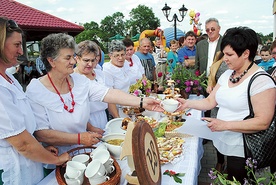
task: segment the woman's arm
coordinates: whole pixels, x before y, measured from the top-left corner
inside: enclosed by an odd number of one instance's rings
[[[108,103],[108,109],[109,113],[114,117],[112,118],[119,118],[120,117],[118,111],[117,106],[116,108],[116,104],[110,103]]]
[[[50,151],[46,150],[35,138],[30,135],[30,133],[25,130],[23,132],[17,135],[6,138],[7,142],[11,144],[21,155],[34,161],[48,164],[52,164],[61,165],[67,161],[71,159],[68,153],[65,153],[59,156],[57,156],[53,155]]]
[[[251,96],[251,100],[253,108],[255,114],[254,118],[249,119],[240,121],[224,121],[212,118],[203,118],[209,122],[208,127],[213,131],[221,131],[226,130],[245,133],[253,133],[259,131],[264,130],[268,128],[274,115],[275,109],[276,93],[276,89],[272,88],[264,91],[253,96]]]
[[[136,107],[140,107],[141,104],[142,106],[142,107],[148,110],[162,112],[163,110],[160,106],[160,101],[152,98],[144,97],[143,100],[139,97],[134,96],[117,89],[109,89],[103,100],[103,101],[108,103],[112,103],[130,106]]]
[[[97,133],[88,132],[76,133],[71,133],[63,132],[55,130],[49,129],[45,129],[43,130],[39,130],[34,133],[34,134],[38,141],[47,143],[47,144],[56,146],[57,145],[63,146],[66,145],[74,145],[79,144],[87,146],[90,146],[95,144],[99,142],[100,141],[96,138],[98,137],[102,137],[102,135]]]
[[[215,95],[217,91],[220,86],[218,83],[213,90],[209,95],[208,97],[200,100],[186,100],[181,98],[177,99],[181,104],[181,105],[178,110],[185,110],[187,108],[191,108],[199,110],[209,110],[213,108],[217,105],[217,103],[215,99]]]

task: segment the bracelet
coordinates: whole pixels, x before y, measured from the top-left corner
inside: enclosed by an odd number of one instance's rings
[[[80,145],[80,133],[78,133],[78,145]]]
[[[143,108],[143,97],[141,97],[140,102],[140,108]]]

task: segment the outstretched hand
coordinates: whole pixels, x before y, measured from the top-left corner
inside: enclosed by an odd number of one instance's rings
[[[164,110],[160,105],[161,102],[162,101],[151,98],[146,97],[145,99],[144,97],[143,104],[143,108],[144,108],[150,111],[163,112]]]

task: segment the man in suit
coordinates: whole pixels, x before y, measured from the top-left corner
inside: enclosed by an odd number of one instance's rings
[[[220,48],[222,37],[219,32],[220,32],[220,28],[219,21],[215,18],[210,18],[206,20],[205,25],[205,29],[208,36],[208,38],[198,42],[196,48],[197,48],[196,53],[195,60],[196,66],[200,71],[201,75],[204,71],[206,71],[206,75],[207,77],[209,73],[209,69],[213,62],[214,57],[217,51],[220,51]]]

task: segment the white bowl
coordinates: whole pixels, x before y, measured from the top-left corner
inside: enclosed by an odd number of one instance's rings
[[[120,159],[121,149],[122,151],[122,145],[120,146],[110,144],[106,143],[108,141],[114,139],[123,139],[124,141],[125,137],[125,134],[115,133],[114,134],[110,134],[104,135],[102,139],[106,141],[104,144],[105,144],[108,150],[112,156],[116,159]]]

